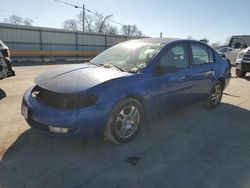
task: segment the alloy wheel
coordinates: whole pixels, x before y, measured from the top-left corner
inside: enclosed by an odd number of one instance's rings
[[[123,108],[121,110],[118,114],[115,123],[115,129],[116,133],[120,138],[125,139],[130,137],[135,134],[135,133],[139,127],[140,119],[140,115],[139,111],[136,106],[130,105],[128,106],[126,106]]]
[[[211,102],[213,106],[216,106],[220,101],[222,97],[222,88],[221,84],[216,84],[213,89],[211,96]]]

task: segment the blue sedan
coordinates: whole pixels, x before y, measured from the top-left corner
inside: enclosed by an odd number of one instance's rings
[[[34,129],[47,134],[60,137],[80,137],[100,134],[104,134],[106,138],[115,143],[122,143],[130,141],[136,136],[146,116],[150,114],[174,107],[178,107],[203,101],[210,107],[216,107],[220,103],[222,96],[224,90],[228,84],[231,75],[230,70],[230,66],[226,59],[221,58],[216,51],[207,45],[198,41],[175,39],[159,39],[147,38],[124,42],[110,48],[99,55],[89,62],[79,65],[68,66],[49,71],[42,74],[35,78],[36,85],[33,86],[24,93],[21,110],[22,114],[30,126]]]

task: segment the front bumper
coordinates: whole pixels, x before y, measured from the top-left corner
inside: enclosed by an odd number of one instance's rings
[[[14,70],[12,66],[12,64],[10,58],[6,57],[5,60],[8,68],[7,77],[11,77],[16,75]]]
[[[112,104],[108,103],[102,104],[81,108],[67,110],[59,109],[52,108],[43,104],[39,103],[31,94],[32,87],[24,93],[22,104],[21,112],[24,117],[29,125],[36,130],[45,134],[54,136],[59,137],[82,137],[98,135],[103,133],[107,120],[108,116],[112,109]],[[52,132],[49,128],[49,126],[60,128],[67,128],[69,131],[66,133],[58,133]]]
[[[245,60],[241,61],[240,63],[237,63],[237,68],[241,70],[242,71],[246,72],[250,72],[250,62],[248,61],[243,61]]]
[[[13,68],[12,67],[10,58],[6,57],[1,57],[0,60],[0,79],[2,79],[10,77],[15,76],[15,72]]]

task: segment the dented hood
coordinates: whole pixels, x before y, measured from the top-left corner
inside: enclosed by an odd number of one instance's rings
[[[85,91],[104,82],[121,77],[128,76],[132,74],[126,72],[122,72],[118,70],[99,67],[93,65],[89,65],[85,64],[83,65],[74,65],[66,66],[52,70],[46,72],[40,75],[35,78],[35,83],[44,89],[59,93],[76,93]]]

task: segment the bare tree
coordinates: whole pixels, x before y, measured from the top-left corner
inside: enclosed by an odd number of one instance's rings
[[[33,20],[29,18],[25,18],[25,19],[22,17],[15,15],[10,16],[9,18],[5,18],[4,21],[4,23],[7,23],[17,25],[22,25],[31,26],[33,22]]]
[[[87,13],[85,13],[85,17],[84,22],[85,28],[83,29],[87,32],[94,32],[94,21],[93,16]],[[80,14],[77,15],[77,23],[79,28],[82,28],[80,29],[78,30],[82,30],[83,26],[82,23],[83,25],[83,13],[81,10]]]
[[[93,32],[94,28],[93,27],[94,23],[93,25],[94,21],[92,16],[88,14],[85,14],[85,31],[89,32]],[[82,22],[81,23],[82,25]]]
[[[131,36],[138,36],[138,37],[142,36],[142,32],[138,29],[136,25],[123,25],[121,29],[121,33],[124,35]]]
[[[62,25],[63,25],[63,28],[67,30],[70,30],[77,31],[78,29],[77,21],[73,19],[68,19],[70,20],[65,20]]]
[[[226,38],[225,44],[229,44],[229,43],[231,39],[230,35],[229,37]]]
[[[110,24],[110,18],[112,18],[112,16],[113,15],[103,16],[99,13],[94,14],[96,15],[91,15],[87,13],[85,13],[85,17],[84,22],[85,26],[84,30],[87,32],[93,32],[111,34],[116,34],[118,33],[118,29],[114,26]],[[81,13],[77,15],[78,21],[77,23],[79,28],[82,28],[83,18],[83,14],[81,11]]]
[[[108,34],[117,34],[119,33],[118,28],[111,24],[113,15],[110,15],[104,16],[100,13],[97,12],[93,14],[89,14],[88,12],[85,13],[84,22],[84,31],[88,32],[92,32]],[[76,20],[72,21],[66,20],[63,24],[63,28],[66,29],[75,30],[75,28],[78,28],[78,30],[82,30],[83,26],[83,12],[81,11],[77,16],[77,22]],[[122,26],[121,31],[120,31],[123,35],[132,36],[142,36],[142,32],[140,31],[136,25],[132,25],[128,26]]]
[[[22,25],[23,22],[23,18],[19,16],[15,15],[10,16],[9,18],[5,18],[4,21],[6,23],[17,25]]]
[[[217,49],[221,46],[221,42],[214,42],[213,44],[212,42],[210,46],[215,49]]]
[[[103,16],[101,14],[97,13],[95,16],[95,31],[97,31],[99,33],[105,33],[105,30],[109,30],[108,26],[109,27],[110,27],[109,20],[109,19],[113,17],[113,15]]]
[[[111,25],[111,23],[110,25],[109,23],[105,25],[104,29],[104,33],[109,34],[118,34],[119,33],[117,28],[116,27]]]
[[[33,20],[29,18],[25,18],[23,21],[23,25],[30,26],[32,25],[33,21]]]

